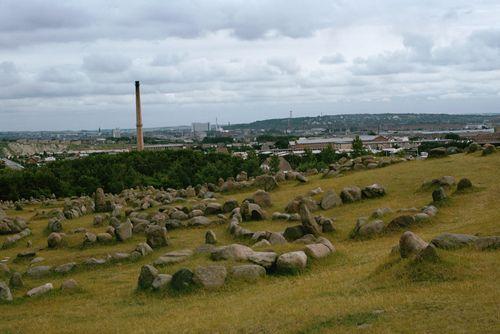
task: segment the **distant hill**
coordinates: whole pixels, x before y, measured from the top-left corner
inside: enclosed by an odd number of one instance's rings
[[[336,132],[340,132],[348,130],[353,131],[364,131],[389,130],[402,130],[435,129],[448,130],[462,128],[468,124],[496,124],[500,123],[500,114],[471,114],[465,115],[461,114],[343,114],[339,115],[328,115],[312,117],[306,117],[274,119],[263,120],[245,124],[235,124],[224,128],[231,129],[273,130],[282,131],[288,129],[289,123],[292,130],[305,130],[317,128],[324,128]]]

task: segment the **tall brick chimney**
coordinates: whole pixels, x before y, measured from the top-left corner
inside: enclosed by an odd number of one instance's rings
[[[137,138],[137,151],[143,151],[144,147],[143,133],[142,126],[143,126],[142,121],[141,105],[140,96],[140,83],[139,81],[135,81],[135,86],[136,108],[136,116]]]

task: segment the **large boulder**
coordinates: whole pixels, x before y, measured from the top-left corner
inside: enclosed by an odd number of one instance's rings
[[[104,192],[102,188],[97,188],[94,195],[95,209],[96,212],[104,212],[108,211],[107,204],[106,206],[106,201]]]
[[[231,272],[231,277],[235,279],[250,282],[255,282],[260,278],[266,276],[266,270],[263,266],[252,264],[247,265],[241,265],[232,267]]]
[[[215,244],[217,243],[217,239],[215,233],[211,230],[210,230],[206,232],[205,237],[205,243],[208,244]]]
[[[167,231],[165,227],[163,227],[156,225],[149,225],[146,229],[146,241],[149,246],[154,249],[154,248],[158,248],[163,247],[168,245],[169,243],[167,235]]]
[[[155,290],[162,290],[166,289],[166,288],[171,281],[172,279],[172,275],[164,274],[158,274],[153,281],[151,285],[151,287]]]
[[[239,207],[239,203],[237,200],[233,199],[230,199],[225,201],[222,207],[222,211],[225,213],[227,213],[231,212],[238,207]]]
[[[206,215],[210,215],[222,213],[222,205],[218,203],[214,202],[211,202],[206,205],[205,212]]]
[[[352,187],[347,187],[342,190],[340,194],[341,200],[342,198],[343,203],[350,203],[355,202],[361,200],[362,196],[362,193],[360,188],[356,186],[350,186]]]
[[[48,236],[47,240],[47,244],[49,248],[57,248],[61,246],[62,246],[63,238],[61,234],[59,233],[53,232]]]
[[[390,230],[394,230],[403,228],[407,228],[414,224],[415,220],[414,216],[410,215],[401,215],[397,217],[396,216],[393,220],[392,219],[386,227]]]
[[[193,281],[197,284],[201,286],[206,289],[215,289],[220,287],[224,285],[227,274],[226,267],[221,265],[210,265],[208,266],[198,266],[193,272]]]
[[[368,238],[383,232],[385,226],[383,220],[375,220],[369,221],[365,218],[359,218],[353,231],[353,236],[356,237]]]
[[[446,199],[447,197],[446,193],[445,192],[443,187],[439,187],[439,188],[433,191],[432,196],[434,202],[440,202]]]
[[[446,156],[447,154],[447,149],[444,147],[437,147],[439,148],[434,148],[429,151],[429,157],[433,158],[437,158]]]
[[[194,287],[194,283],[193,278],[194,275],[192,271],[186,268],[182,268],[173,274],[171,281],[171,285],[173,289],[180,291],[186,291],[191,289]]]
[[[467,178],[461,178],[457,185],[457,191],[463,191],[463,190],[472,188],[472,182]]]
[[[332,208],[338,206],[342,205],[342,200],[336,193],[332,188],[324,193],[323,197],[322,197],[320,205],[323,210],[327,210]]]
[[[33,297],[41,295],[49,292],[54,289],[52,283],[47,283],[41,286],[37,287],[36,287],[28,291],[26,294],[29,297]]]
[[[231,244],[231,245],[219,247],[212,251],[211,256],[212,260],[218,261],[219,260],[227,260],[244,261],[248,260],[248,257],[254,252],[251,248],[243,245],[237,244]]]
[[[431,244],[438,248],[445,249],[456,249],[461,248],[472,245],[477,241],[478,237],[473,235],[460,234],[448,233],[443,233],[431,240]]]
[[[286,244],[287,242],[286,238],[281,234],[276,232],[270,232],[267,238],[271,245],[277,245]]]
[[[401,235],[399,243],[399,250],[401,258],[407,258],[418,254],[428,246],[428,243],[412,232],[406,231]]]
[[[159,274],[157,269],[151,265],[145,265],[141,267],[141,269],[140,274],[138,280],[138,288],[141,289],[148,289],[152,287],[152,284],[155,279],[158,275]]]
[[[202,216],[198,216],[190,219],[188,223],[189,226],[207,226],[211,224],[212,222],[208,217]]]
[[[500,236],[489,236],[485,237],[482,237],[478,238],[475,242],[475,247],[479,250],[492,250],[499,249],[500,247]]]
[[[28,270],[26,271],[26,275],[30,277],[37,278],[45,277],[46,276],[50,275],[52,268],[51,266],[35,266],[28,268]]]
[[[300,204],[302,203],[306,204],[308,208],[311,211],[315,211],[319,209],[318,204],[312,197],[308,196],[298,196],[289,202],[285,208],[285,212],[292,214],[295,213],[299,213],[300,209]]]
[[[301,270],[305,268],[307,264],[307,255],[302,251],[296,251],[292,252],[285,253],[279,256],[276,262],[277,270],[283,272],[296,272]]]
[[[5,282],[1,281],[0,282],[0,302],[5,302],[5,301],[9,302],[13,300],[12,294],[10,289],[8,285]]]
[[[61,232],[62,230],[63,229],[61,220],[57,218],[51,218],[48,223],[47,228],[48,231],[51,232]]]
[[[267,269],[272,268],[275,263],[278,256],[275,252],[251,252],[253,253],[248,256],[249,261],[254,263]]]
[[[489,155],[495,152],[496,150],[495,146],[491,144],[485,144],[483,147],[482,154],[483,156],[488,155]]]
[[[272,206],[272,202],[271,197],[269,193],[263,190],[257,190],[252,196],[253,201],[261,207],[270,207]]]
[[[319,236],[321,232],[321,228],[320,227],[317,223],[314,217],[310,212],[306,204],[301,202],[300,207],[300,213],[302,225],[305,232],[305,233],[309,233],[315,235],[315,236]]]
[[[329,247],[321,243],[318,243],[314,244],[309,244],[305,246],[304,251],[307,256],[314,259],[318,259],[326,257],[332,253],[332,252]]]
[[[127,222],[122,223],[116,227],[115,232],[116,239],[119,241],[125,241],[131,238],[132,236],[132,232],[133,226],[131,222],[129,221],[125,221]]]
[[[260,175],[255,178],[254,185],[259,188],[263,189],[266,191],[270,191],[275,189],[279,186],[274,176],[268,175]]]
[[[307,233],[302,225],[296,225],[294,226],[287,227],[283,233],[283,235],[287,241],[294,241],[302,237]]]
[[[365,198],[372,198],[381,197],[385,195],[386,193],[385,188],[378,184],[373,184],[362,189],[362,197]]]
[[[241,214],[244,220],[261,220],[266,219],[266,213],[258,204],[252,203],[248,201],[244,201],[242,205],[241,206]]]

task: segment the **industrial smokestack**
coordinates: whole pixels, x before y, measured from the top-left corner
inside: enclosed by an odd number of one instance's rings
[[[136,116],[137,138],[137,150],[139,151],[143,151],[144,147],[143,135],[142,126],[142,115],[141,111],[140,90],[140,83],[139,81],[135,81],[135,85],[136,107]]]

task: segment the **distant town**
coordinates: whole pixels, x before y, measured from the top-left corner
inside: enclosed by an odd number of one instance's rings
[[[246,124],[223,125],[206,122],[194,122],[189,126],[150,128],[144,128],[144,150],[193,149],[226,153],[245,157],[248,151],[255,150],[258,154],[285,156],[291,154],[301,155],[308,151],[318,153],[329,146],[337,152],[349,152],[352,148],[353,140],[358,137],[369,152],[390,155],[401,154],[425,157],[425,152],[418,152],[418,147],[423,143],[446,143],[452,140],[466,140],[481,143],[500,144],[500,114],[470,115],[430,114],[356,114],[352,115],[333,115],[265,120]],[[0,132],[0,156],[8,168],[19,169],[32,165],[40,165],[59,160],[76,159],[95,154],[114,154],[136,150],[136,129],[120,129],[119,128],[73,131]]]

